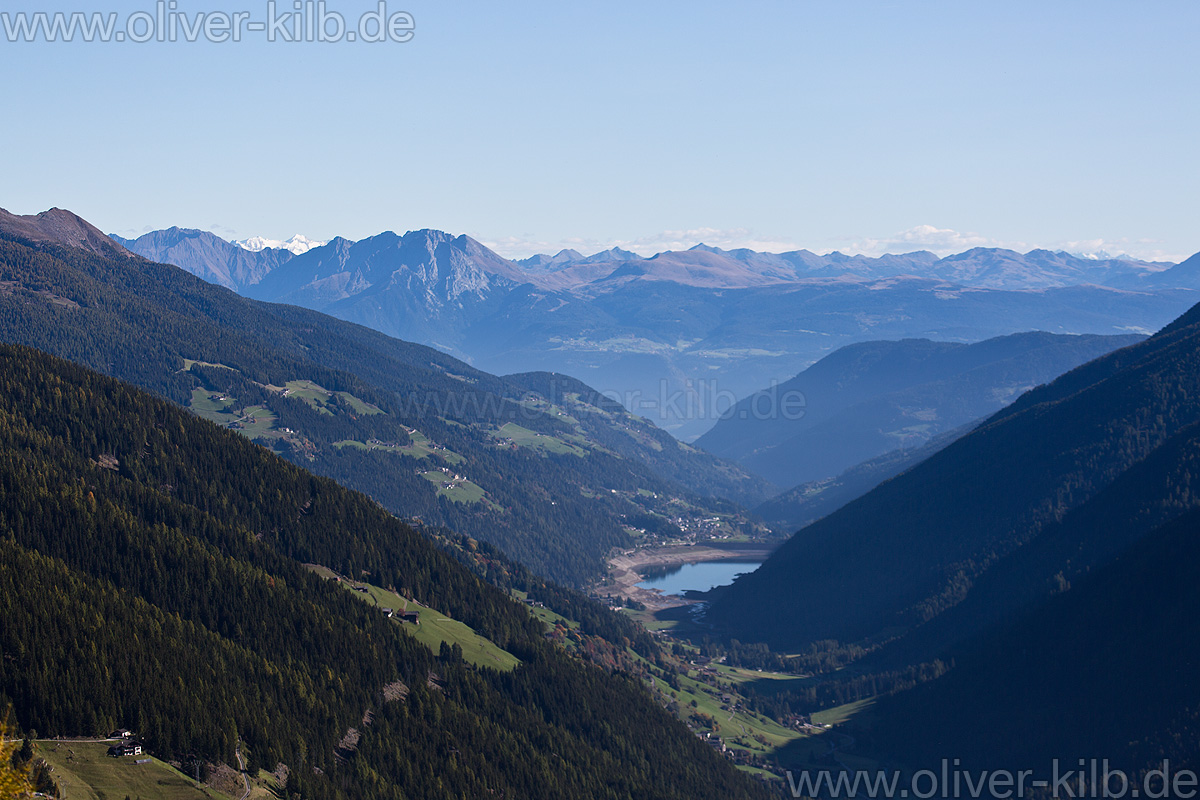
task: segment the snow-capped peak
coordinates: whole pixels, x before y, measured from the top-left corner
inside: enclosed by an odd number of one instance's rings
[[[298,234],[285,241],[269,239],[262,237],[253,237],[243,240],[233,242],[244,249],[255,252],[270,248],[275,249],[285,249],[296,255],[300,255],[314,248],[323,246],[327,242],[312,240],[302,235]]]
[[[1075,257],[1087,260],[1102,261],[1133,261],[1137,260],[1135,257],[1124,252],[1116,253],[1101,249],[1102,250],[1089,250],[1061,251]]]

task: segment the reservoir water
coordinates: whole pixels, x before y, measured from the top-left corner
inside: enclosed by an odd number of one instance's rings
[[[637,584],[640,588],[661,590],[662,594],[679,595],[688,590],[704,591],[731,583],[740,574],[751,572],[757,568],[761,561],[709,561],[659,567],[645,567],[640,570],[643,580]]]

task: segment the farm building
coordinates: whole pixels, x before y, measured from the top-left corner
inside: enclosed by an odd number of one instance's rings
[[[142,745],[135,743],[125,743],[127,744],[113,745],[108,750],[108,755],[115,758],[139,755],[143,753]]]

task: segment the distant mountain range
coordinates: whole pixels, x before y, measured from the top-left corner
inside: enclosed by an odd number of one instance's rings
[[[114,236],[113,239],[133,248],[136,253],[152,261],[178,266],[207,281],[236,291],[259,282],[269,273],[292,258],[295,254],[285,249],[273,249],[249,250],[226,241],[209,232],[174,227],[169,229],[148,233],[132,242]]]
[[[873,281],[901,277],[922,277],[969,288],[1023,290],[1057,288],[1090,284],[1115,288],[1179,287],[1200,289],[1200,275],[1193,269],[1171,272],[1175,264],[1120,257],[1091,257],[1038,249],[1023,253],[1000,248],[978,248],[941,258],[926,250],[873,257],[835,252],[823,255],[803,250],[775,254],[744,249],[725,250],[701,244],[684,251],[667,251],[647,257],[616,247],[588,256],[569,248],[552,255],[541,254],[513,262],[504,259],[469,237],[454,237],[439,231],[420,230],[395,238],[408,240],[412,237],[459,240],[463,249],[480,258],[478,267],[541,288],[586,295],[608,291],[632,281],[665,281],[688,286],[718,289],[737,289],[818,279],[862,280]],[[285,261],[322,247],[348,241],[338,237],[326,243],[298,235],[287,241],[253,238],[232,243],[203,230],[173,228],[146,234],[135,239],[112,238],[141,255],[162,250],[164,237],[176,248],[183,237],[196,241],[199,258],[228,257],[228,252],[212,253],[214,247],[227,251],[231,246],[254,254],[275,249],[286,252],[264,255],[264,269],[239,279],[232,288],[244,292]],[[297,289],[308,273],[301,269],[286,280]],[[397,265],[417,266],[412,262],[401,260]]]
[[[703,246],[644,257],[616,248],[589,256],[570,250],[515,262],[503,258],[473,239],[430,230],[380,234],[355,243],[339,238],[298,255],[280,247],[251,251],[205,232],[171,229],[119,242],[141,256],[174,264],[252,298],[298,304],[441,349],[492,373],[550,371],[574,375],[686,440],[704,433],[734,401],[803,369],[839,347],[860,341],[912,338],[970,342],[1027,330],[1088,334],[1151,333],[1200,300],[1200,261],[1194,258],[1178,265],[1119,259],[1088,258],[1041,250],[1021,254],[1010,250],[979,248],[942,259],[928,252],[872,257],[799,251],[777,254]]]
[[[635,253],[616,247],[586,257],[581,253],[573,249],[564,249],[553,256],[540,254],[515,262],[526,270],[558,271],[575,264],[600,264],[636,260],[640,257]]]
[[[647,258],[616,248],[587,257],[573,250],[564,250],[552,257],[540,255],[516,263],[528,269],[551,269],[571,277],[554,285],[575,292],[602,278],[589,271],[572,272],[572,266],[607,263],[618,267],[602,277],[610,281],[634,277],[716,288],[739,288],[817,278],[851,278],[873,280],[906,276],[932,278],[966,287],[998,289],[1039,289],[1091,284],[1125,288],[1158,284],[1172,264],[1115,257],[1096,258],[1038,249],[1023,254],[1002,248],[977,248],[942,258],[926,251],[872,257],[834,252],[822,256],[806,250],[775,254],[744,249],[726,250],[701,244],[680,252],[664,252]],[[1192,289],[1196,279],[1177,275],[1166,281],[1181,279]]]

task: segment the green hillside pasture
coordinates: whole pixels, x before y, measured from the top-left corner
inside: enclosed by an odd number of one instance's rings
[[[150,756],[112,758],[107,755],[108,742],[83,743],[47,741],[38,741],[35,754],[50,764],[64,800],[100,800],[105,797],[115,800],[126,797],[154,798],[164,800],[228,800],[228,796],[196,782],[164,762]],[[134,762],[147,758],[149,763],[139,764]]]
[[[406,445],[395,445],[376,441],[366,442],[355,440],[344,440],[333,443],[337,448],[350,447],[362,450],[375,450],[403,455],[419,459],[423,459],[432,455],[439,458],[452,465],[458,465],[465,460],[461,455],[435,444],[421,432],[411,428],[409,432],[410,442]]]
[[[485,499],[486,492],[478,485],[466,479],[454,480],[453,474],[448,474],[439,470],[432,470],[421,473],[423,477],[438,486],[438,495],[446,497],[452,501],[467,504],[479,503]]]
[[[236,423],[240,426],[234,428],[251,439],[274,431],[277,421],[277,416],[264,406],[252,406],[238,410],[234,410],[238,400],[206,389],[197,389],[192,390],[192,399],[189,406],[198,416],[226,427]]]
[[[471,627],[444,614],[412,600],[407,600],[395,593],[371,584],[346,580],[327,568],[308,564],[310,569],[328,579],[338,578],[342,586],[363,600],[382,609],[387,607],[397,613],[393,621],[435,653],[439,653],[442,642],[460,645],[465,661],[480,667],[489,667],[503,671],[510,671],[520,664],[517,658],[474,631]],[[403,610],[419,611],[420,623],[416,624],[402,622],[398,615]]]
[[[264,406],[251,406],[243,409],[243,416],[236,421],[242,426],[236,430],[251,439],[274,432],[277,424],[277,416]]]
[[[189,359],[183,359],[184,365],[180,371],[185,372],[189,371],[197,364],[203,367],[209,367],[227,369],[234,371],[239,371],[234,368],[224,364],[219,363],[207,362],[201,360]]]
[[[335,395],[339,396],[358,414],[367,416],[385,413],[381,409],[347,392],[336,392],[328,390],[309,380],[294,380],[286,383],[284,387],[284,395],[292,397],[296,397],[305,401],[319,410],[331,413],[326,407],[332,400]]]
[[[811,715],[812,722],[817,725],[839,725],[869,710],[875,703],[873,698],[866,699],[816,712]]]
[[[543,454],[569,454],[584,458],[587,454],[586,449],[570,444],[562,439],[535,432],[512,423],[506,423],[502,428],[490,434],[492,438],[500,441],[509,440],[515,445],[535,450]]]
[[[190,407],[198,416],[221,425],[226,426],[237,419],[237,415],[233,414],[230,410],[235,403],[234,399],[206,389],[197,388],[192,390],[192,395]]]

